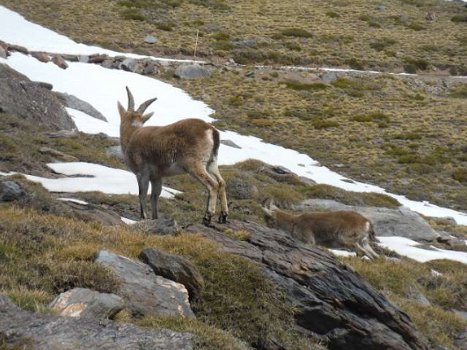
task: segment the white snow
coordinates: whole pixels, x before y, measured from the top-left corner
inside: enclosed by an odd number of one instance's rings
[[[58,198],[58,200],[62,201],[75,203],[78,204],[87,205],[88,203],[82,200],[76,199],[75,198],[61,197],[62,198]]]
[[[125,86],[129,87],[134,94],[137,104],[153,97],[159,97],[147,110],[156,114],[148,121],[146,125],[164,125],[189,117],[199,118],[209,122],[214,120],[209,116],[213,111],[204,102],[194,100],[182,90],[154,79],[125,71],[106,69],[98,65],[73,62],[69,62],[69,68],[64,70],[51,63],[42,63],[31,57],[15,52],[7,59],[0,59],[0,63],[5,63],[35,81],[43,81],[53,84],[54,90],[71,94],[91,104],[107,118],[108,122],[97,120],[77,110],[68,109],[80,131],[91,133],[103,132],[111,136],[119,136],[119,117],[116,106],[118,99],[125,107],[127,100]],[[452,217],[459,224],[467,225],[467,214],[433,205],[427,202],[412,201],[403,196],[387,193],[380,187],[350,180],[324,167],[308,156],[289,149],[266,143],[257,137],[241,135],[231,131],[222,131],[221,137],[232,141],[240,147],[239,149],[220,144],[219,164],[231,164],[251,158],[258,159],[271,164],[284,166],[297,174],[311,179],[317,182],[331,185],[351,191],[385,193],[397,199],[405,206],[424,215],[438,217]],[[108,193],[137,194],[137,184],[133,174],[123,170],[110,168],[95,164],[76,162],[78,163],[57,163],[49,164],[55,171],[73,177],[54,179],[48,179],[26,175],[31,180],[40,182],[48,189],[55,192],[100,191]],[[24,46],[31,50],[40,50],[63,53],[88,54],[97,52],[115,55],[120,54],[99,48],[76,43],[69,39],[52,31],[27,21],[17,14],[0,6],[0,40]],[[454,252],[439,250],[427,251],[397,240],[389,241],[382,238],[384,244],[392,244],[395,248],[408,254],[419,254],[421,260],[433,256],[449,256]],[[172,197],[177,191],[165,188],[161,196]]]
[[[125,224],[130,225],[137,223],[137,221],[123,217],[121,217],[121,219]]]
[[[133,173],[124,170],[112,168],[97,164],[82,162],[70,162],[68,163],[52,163],[46,164],[57,173],[69,176],[68,177],[56,178],[47,178],[23,174],[28,180],[41,183],[48,190],[54,192],[74,192],[99,191],[109,194],[129,194],[138,195],[138,188],[135,176]],[[181,192],[164,186],[160,197],[169,198],[173,198],[175,194]],[[11,175],[15,173],[0,173],[4,175]]]
[[[327,250],[333,253],[333,254],[337,256],[348,257],[352,257],[356,256],[356,253],[354,252],[350,252],[345,250],[333,249],[329,249]]]
[[[432,250],[425,249],[417,247],[420,244],[407,238],[394,236],[392,237],[378,237],[380,246],[393,250],[399,254],[405,256],[407,256],[417,261],[422,262],[439,259],[446,259],[458,261],[467,264],[467,253],[463,252],[439,249],[435,247],[431,247]]]

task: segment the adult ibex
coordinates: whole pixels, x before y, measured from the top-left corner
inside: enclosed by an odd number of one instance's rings
[[[295,215],[287,213],[281,210],[275,206],[272,199],[268,199],[263,202],[263,210],[266,222],[269,227],[280,229],[287,232],[293,237],[305,243],[309,243],[313,245],[321,245],[330,248],[348,248],[356,251],[357,255],[366,255],[371,259],[379,256],[372,248],[369,243],[370,240],[376,240],[371,222],[368,219],[356,212],[350,211],[318,212],[311,212]]]
[[[225,189],[225,182],[219,172],[217,162],[220,136],[218,130],[211,125],[199,119],[185,119],[163,127],[149,126],[143,127],[144,123],[151,117],[153,113],[144,114],[146,108],[158,98],[153,98],[143,103],[135,110],[134,98],[127,86],[128,104],[127,111],[118,101],[118,110],[121,118],[120,135],[120,141],[125,161],[130,170],[136,175],[139,188],[139,197],[141,217],[146,219],[146,198],[150,181],[152,186],[151,201],[153,219],[158,219],[158,201],[162,187],[162,178],[184,173],[188,173],[204,185],[208,191],[208,199],[206,212],[203,218],[204,225],[210,225],[212,216],[215,212],[217,197],[220,196],[221,206],[221,212],[219,218],[219,223],[225,223],[228,215],[227,199]]]

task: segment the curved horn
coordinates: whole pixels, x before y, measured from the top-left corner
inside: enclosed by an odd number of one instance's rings
[[[126,89],[128,97],[128,111],[134,111],[134,100],[133,96],[128,87],[126,87]]]
[[[144,112],[149,106],[151,104],[156,100],[157,100],[157,97],[148,100],[140,105],[137,111],[138,113],[143,114]]]

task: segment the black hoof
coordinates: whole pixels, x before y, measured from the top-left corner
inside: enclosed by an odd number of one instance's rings
[[[224,212],[221,212],[221,213],[218,219],[218,223],[222,224],[226,224],[227,222],[227,218],[228,214]]]
[[[211,225],[211,221],[212,215],[208,213],[207,212],[203,218],[203,225],[210,227]]]

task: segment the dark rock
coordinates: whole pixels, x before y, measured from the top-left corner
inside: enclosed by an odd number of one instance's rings
[[[99,252],[95,260],[98,263],[108,268],[117,275],[122,282],[119,295],[125,299],[130,310],[134,316],[157,315],[183,316],[189,318],[195,318],[188,301],[188,293],[185,287],[181,284],[169,280],[160,276],[156,276],[150,267],[140,262],[104,250]]]
[[[67,69],[68,67],[68,65],[65,60],[61,55],[54,55],[51,61],[59,67],[63,69]]]
[[[43,82],[36,82],[38,85],[39,86],[44,88],[50,91],[54,90],[53,89],[53,85],[51,83]]]
[[[391,209],[379,207],[370,207],[350,206],[332,200],[314,199],[309,199],[294,208],[298,210],[315,210],[319,209],[338,210],[351,210],[356,211],[363,215],[372,221],[377,236],[400,236],[419,241],[430,242],[437,239],[439,234],[431,228],[431,226],[423,219],[421,215],[405,207],[401,207],[397,209]]]
[[[135,231],[140,231],[148,234],[163,235],[177,235],[181,233],[181,229],[177,222],[172,218],[167,218],[163,216],[158,219],[150,220],[143,220],[131,225],[130,230]]]
[[[252,199],[257,197],[259,193],[258,188],[253,184],[248,182],[248,180],[244,178],[233,178],[226,182],[226,190],[229,196],[238,199]]]
[[[158,40],[154,36],[150,35],[146,35],[144,39],[145,44],[146,43],[153,44],[157,42]]]
[[[296,322],[298,330],[307,334],[313,333],[323,338],[330,350],[381,349],[405,350],[426,349],[409,317],[389,302],[385,297],[357,275],[352,269],[341,263],[329,253],[318,248],[308,247],[276,230],[254,223],[233,221],[223,225],[214,224],[211,229],[201,225],[194,225],[187,228],[190,232],[198,233],[218,243],[224,251],[242,256],[262,267],[266,275],[280,288],[284,290],[289,300],[296,308]],[[245,231],[251,233],[247,241],[236,240],[222,233],[226,230]]]
[[[67,215],[81,220],[85,222],[99,222],[104,225],[115,226],[120,225],[124,225],[124,222],[122,221],[120,216],[113,211],[90,203],[83,204],[72,201],[65,200],[62,205],[68,207],[64,210],[69,213]]]
[[[28,49],[22,46],[13,44],[8,44],[8,50],[11,51],[16,51],[28,55],[26,54],[30,54],[29,53]]]
[[[234,141],[228,140],[220,140],[220,143],[229,147],[240,149],[242,148],[233,142]]]
[[[175,71],[174,75],[179,78],[184,79],[194,79],[199,78],[206,77],[211,75],[211,70],[204,66],[202,66],[198,64],[181,64]]]
[[[23,190],[19,184],[13,181],[5,180],[0,180],[0,202],[7,202],[19,200],[25,194]]]
[[[50,62],[50,58],[48,54],[44,52],[31,52],[31,56],[35,58],[41,62],[46,63]]]
[[[180,256],[169,254],[153,248],[146,248],[140,253],[139,257],[141,260],[152,268],[155,274],[182,284],[187,288],[191,299],[198,295],[202,288],[204,288],[204,279],[194,265],[188,260]]]
[[[125,350],[135,349],[144,350],[162,349],[167,350],[192,350],[192,335],[188,333],[179,333],[164,329],[156,330],[138,327],[130,324],[109,322],[104,325],[97,320],[69,318],[25,311],[13,304],[7,297],[0,295],[0,326],[1,344],[7,348],[42,350]]]
[[[67,107],[78,110],[90,116],[103,121],[107,122],[107,119],[96,109],[89,103],[78,98],[76,96],[65,93],[57,92],[57,96],[64,102]]]
[[[0,109],[5,112],[15,114],[25,119],[33,124],[38,123],[51,130],[56,130],[65,129],[70,130],[76,128],[74,122],[68,115],[60,102],[54,94],[42,86],[29,80],[28,78],[5,65],[0,65]]]
[[[122,298],[114,294],[106,293],[102,293],[84,288],[75,288],[66,292],[62,293],[58,296],[50,303],[49,307],[59,312],[60,316],[83,318],[106,319],[111,318],[124,308],[125,304]]]
[[[68,54],[60,54],[60,55],[65,61],[74,62],[79,62],[79,57],[78,55]]]

